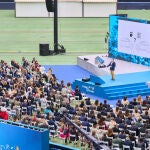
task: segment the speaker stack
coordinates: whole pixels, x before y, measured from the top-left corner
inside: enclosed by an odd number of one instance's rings
[[[40,56],[45,56],[52,55],[61,54],[66,52],[66,49],[62,46],[64,45],[60,45],[58,42],[57,36],[58,32],[56,35],[57,29],[57,17],[58,19],[57,12],[57,0],[45,0],[47,10],[50,14],[50,12],[54,12],[54,50],[49,50],[49,44],[39,44],[39,52]]]
[[[46,0],[46,7],[48,12],[54,12],[54,0]]]
[[[95,81],[95,85],[98,85],[96,86],[101,85],[100,83],[96,82]]]
[[[90,78],[82,78],[83,83],[84,82],[86,82],[90,81]]]
[[[41,56],[46,56],[50,55],[49,46],[49,44],[39,44],[39,48],[40,52],[39,51],[40,55]]]

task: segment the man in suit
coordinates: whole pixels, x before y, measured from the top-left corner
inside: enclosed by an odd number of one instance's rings
[[[50,125],[53,125],[55,130],[57,129],[57,124],[55,122],[53,117],[51,116],[49,116],[49,120],[46,122]],[[52,129],[51,128],[51,130],[52,130]]]
[[[92,126],[88,121],[86,117],[84,121],[82,121],[83,130],[84,129],[88,132],[90,132],[90,127]]]
[[[83,112],[79,118],[80,121],[85,121],[87,118]]]
[[[136,147],[141,148],[143,150],[145,150],[145,146],[144,139],[143,138],[139,138],[138,142],[137,143]]]
[[[122,130],[118,136],[120,139],[126,139],[126,135],[124,130]]]
[[[110,71],[112,79],[113,80],[115,80],[115,76],[114,72],[115,70],[116,64],[113,58],[107,67],[110,67]]]
[[[120,145],[119,146],[119,148],[121,148],[123,143],[121,139],[118,137],[117,137],[111,141],[113,142],[112,143]]]
[[[130,146],[130,150],[133,150],[133,144],[129,137],[127,135],[126,139],[123,144],[124,145]]]

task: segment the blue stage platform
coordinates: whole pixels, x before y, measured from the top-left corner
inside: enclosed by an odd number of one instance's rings
[[[111,80],[111,75],[99,76],[90,75],[90,81],[86,82],[81,79],[77,79],[73,82],[72,86],[74,89],[76,85],[78,85],[82,93],[91,94],[96,96],[111,100],[124,98],[122,97],[124,96],[131,97],[135,97],[139,95],[145,96],[150,94],[150,87],[149,89],[148,84],[150,81],[150,71],[143,71],[145,72],[141,72],[122,74],[117,74],[115,80]]]

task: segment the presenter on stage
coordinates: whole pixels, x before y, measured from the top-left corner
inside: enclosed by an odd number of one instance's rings
[[[115,76],[114,72],[115,70],[116,64],[113,58],[107,67],[110,67],[110,71],[112,79],[113,80],[115,80]]]

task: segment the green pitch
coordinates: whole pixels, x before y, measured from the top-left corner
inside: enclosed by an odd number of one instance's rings
[[[53,48],[53,18],[15,18],[14,11],[10,10],[0,10],[0,59],[3,59],[7,61],[14,59],[19,62],[23,56],[31,60],[34,56],[38,59],[41,64],[76,64],[76,57],[80,55],[84,55],[102,53],[106,53],[106,47],[104,43],[104,40],[106,33],[109,29],[109,18],[59,18],[58,27],[59,43],[64,45],[66,49],[66,53],[62,55],[52,56],[39,56],[39,43],[49,43],[52,50]],[[127,13],[129,17],[133,17],[138,18],[149,20],[150,18],[150,10],[144,10],[132,11],[134,10],[126,11],[121,10],[117,13]]]

